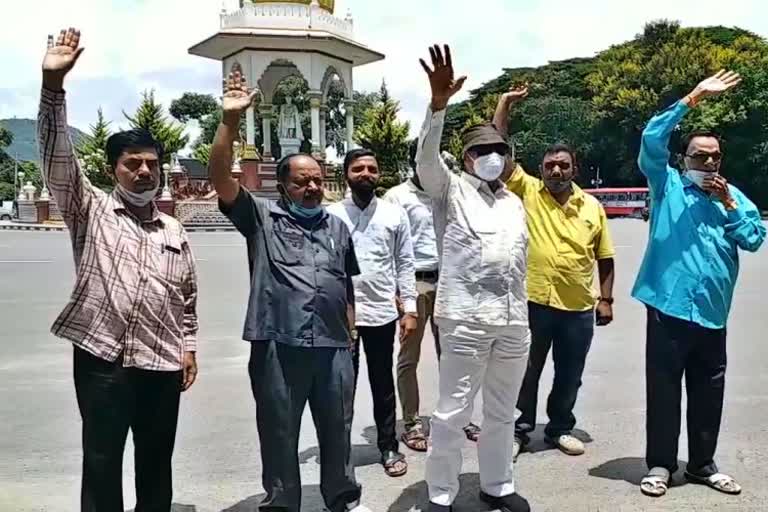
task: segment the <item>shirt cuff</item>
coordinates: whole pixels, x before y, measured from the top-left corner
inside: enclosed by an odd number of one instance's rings
[[[418,310],[416,300],[411,299],[403,301],[403,309],[406,314],[418,315]]]
[[[444,122],[447,111],[447,108],[441,110],[437,112],[433,112],[430,104],[427,108],[427,114],[432,121],[432,127],[436,123],[444,124]]]
[[[196,335],[185,335],[183,344],[185,352],[197,352],[197,339]]]
[[[65,103],[66,94],[64,90],[58,91],[53,91],[43,87],[41,89],[41,103],[51,106],[63,106]]]
[[[727,214],[729,223],[733,224],[737,223],[741,221],[745,218],[745,214],[743,210],[739,205],[737,208],[732,210],[727,210]]]

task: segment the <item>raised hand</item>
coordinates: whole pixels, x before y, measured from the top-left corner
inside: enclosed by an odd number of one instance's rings
[[[238,66],[234,66],[232,71],[223,82],[224,90],[222,101],[223,112],[225,120],[233,120],[239,123],[240,116],[246,109],[252,105],[256,97],[260,93],[258,89],[249,90],[247,86],[247,81],[242,73],[242,69]]]
[[[529,94],[529,88],[527,82],[525,85],[519,86],[514,86],[510,87],[509,91],[501,95],[500,99],[499,101],[504,103],[505,105],[509,106],[520,102],[527,98]]]
[[[429,48],[432,64],[431,69],[424,60],[420,58],[420,63],[427,74],[430,82],[432,94],[432,109],[434,112],[445,109],[451,97],[461,90],[467,78],[465,75],[455,79],[451,53],[448,45],[444,45],[444,54],[439,45],[435,45]]]
[[[62,88],[64,79],[67,74],[74,66],[85,48],[79,47],[80,39],[80,31],[74,28],[69,28],[61,31],[54,44],[54,36],[49,34],[48,39],[47,49],[42,66],[44,85],[48,88],[54,90],[59,90]]]
[[[715,75],[702,81],[688,96],[696,102],[708,97],[719,95],[727,91],[732,89],[740,84],[742,80],[739,74],[731,71],[721,70]]]

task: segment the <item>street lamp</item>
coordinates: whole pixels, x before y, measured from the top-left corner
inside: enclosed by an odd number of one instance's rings
[[[596,187],[596,188],[600,188],[603,182],[603,181],[600,176],[600,168],[598,165],[595,178],[591,180],[592,185]]]
[[[162,191],[161,198],[163,200],[172,200],[172,196],[171,191],[169,185],[169,175],[171,166],[167,163],[162,166],[165,177],[165,184]]]
[[[17,200],[24,200],[25,198],[23,192],[23,184],[24,172],[19,171],[16,175],[18,179],[18,189]],[[15,189],[17,188],[16,185],[16,179],[15,182]]]

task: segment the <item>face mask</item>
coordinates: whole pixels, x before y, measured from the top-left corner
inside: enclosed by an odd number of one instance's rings
[[[545,185],[551,194],[559,194],[564,192],[570,189],[572,185],[572,179],[564,180],[544,179]]]
[[[313,208],[308,208],[294,202],[290,201],[287,203],[289,212],[296,218],[302,220],[311,220],[319,216],[322,212],[322,206],[318,206]]]
[[[704,187],[704,180],[707,178],[713,178],[719,174],[717,172],[707,171],[703,171],[690,169],[686,170],[685,174],[695,185],[701,189],[705,188]]]
[[[159,186],[156,186],[152,189],[139,193],[133,192],[128,190],[120,184],[117,184],[116,189],[123,199],[132,205],[139,207],[143,207],[150,203],[156,197]]]
[[[493,182],[499,179],[504,170],[505,164],[505,159],[503,155],[494,152],[487,155],[482,156],[475,159],[473,164],[475,175],[482,180],[489,182]]]

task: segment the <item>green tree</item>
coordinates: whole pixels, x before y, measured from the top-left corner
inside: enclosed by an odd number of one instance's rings
[[[210,153],[212,144],[208,143],[201,143],[195,147],[192,153],[193,157],[202,163],[207,166],[209,162],[210,158]]]
[[[193,120],[201,121],[204,118],[211,115],[221,107],[218,102],[211,94],[203,94],[191,92],[186,92],[179,98],[172,101],[169,111],[172,117],[185,124]]]
[[[173,153],[177,153],[187,145],[189,138],[184,133],[184,126],[168,120],[162,105],[155,100],[154,91],[145,91],[142,95],[142,101],[133,117],[124,113],[132,128],[142,128],[147,130],[158,140],[165,150],[164,163],[169,163]]]
[[[379,166],[382,177],[379,192],[392,187],[400,182],[408,167],[409,141],[408,137],[410,128],[408,123],[398,121],[397,116],[400,108],[398,102],[391,98],[385,83],[382,83],[378,103],[368,110],[361,126],[356,130],[355,139],[360,146],[376,153]]]
[[[105,190],[110,191],[114,185],[112,174],[108,167],[106,148],[107,141],[111,134],[109,126],[109,122],[105,120],[102,109],[100,107],[97,111],[97,121],[89,127],[91,131],[80,142],[76,148],[76,153],[83,163],[83,170],[94,185]]]

